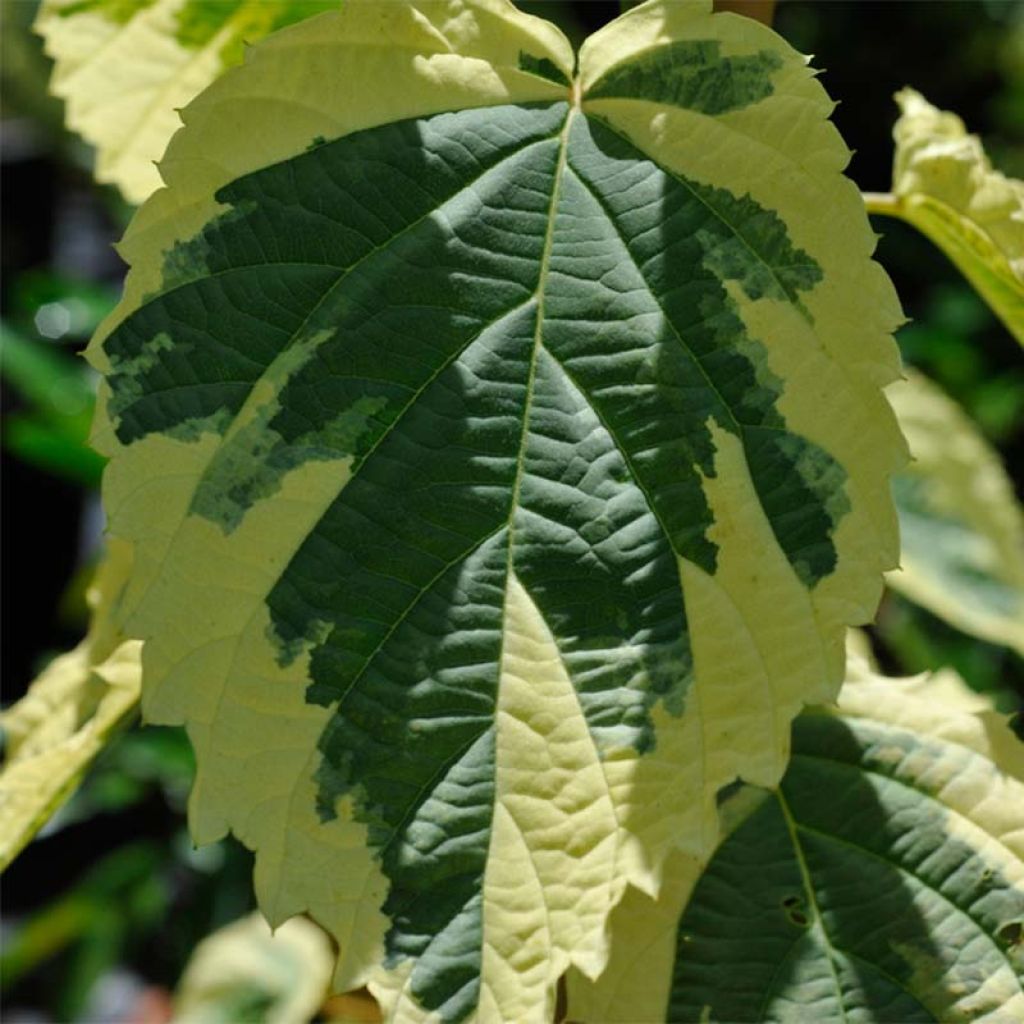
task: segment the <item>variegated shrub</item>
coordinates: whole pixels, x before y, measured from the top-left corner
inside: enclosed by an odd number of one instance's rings
[[[143,713],[152,722],[186,725],[198,759],[189,823],[198,842],[233,833],[256,852],[256,894],[272,924],[305,912],[336,938],[335,991],[369,985],[389,1021],[551,1021],[560,977],[572,970],[572,998],[583,1007],[621,952],[616,906],[670,899],[679,863],[696,878],[724,837],[719,804],[740,782],[777,793],[790,753],[790,723],[806,705],[834,701],[844,676],[846,627],[870,620],[899,548],[889,479],[905,465],[905,446],[882,389],[900,376],[892,332],[902,319],[856,187],[841,174],[850,155],[828,118],[833,105],[805,60],[767,27],[696,0],[649,0],[572,49],[558,28],[500,0],[350,0],[271,34],[185,108],[159,168],[164,183],[138,211],[120,247],[130,266],[123,300],[89,348],[103,378],[94,442],[111,459],[104,486],[110,533],[132,550],[132,574],[115,616],[124,635],[142,641]],[[120,48],[134,30],[203,76],[186,88],[175,71],[160,88],[197,92],[240,38],[250,4],[234,1],[189,64],[181,31],[201,2],[45,3],[40,28],[91,74],[95,55],[64,31],[77,18]],[[715,1010],[697,987],[677,1000],[685,1021]],[[299,17],[296,3],[273,3],[255,35]]]

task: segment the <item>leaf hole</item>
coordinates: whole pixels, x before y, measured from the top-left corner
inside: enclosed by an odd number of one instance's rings
[[[996,934],[997,939],[1003,944],[1008,947],[1014,947],[1020,944],[1024,933],[1024,922],[1020,921],[1013,921],[1001,927]]]
[[[803,907],[803,901],[801,897],[797,895],[792,895],[782,899],[782,905],[790,922],[800,927],[805,927],[808,923],[808,917],[801,908]]]

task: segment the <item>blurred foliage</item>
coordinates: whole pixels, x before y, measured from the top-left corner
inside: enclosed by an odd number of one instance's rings
[[[272,931],[260,913],[254,913],[214,932],[197,947],[185,970],[175,998],[177,1017],[192,1024],[234,1024],[241,1021],[264,1021],[268,1024],[291,1024],[312,1019],[325,1001],[336,955],[327,934],[306,918],[296,917]]]
[[[0,377],[14,394],[4,419],[3,444],[10,452],[33,465],[89,487],[98,486],[104,460],[88,446],[95,391],[94,372],[68,349],[86,342],[116,302],[115,290],[88,281],[36,269],[18,275],[11,283],[0,328]]]
[[[917,91],[906,86],[893,96],[902,112],[892,131],[895,144],[892,192],[864,194],[868,212],[894,216],[911,224],[933,242],[955,265],[1015,338],[1024,346],[1024,182],[995,170],[977,134],[968,131],[962,119],[955,113],[938,109]]]
[[[159,869],[162,852],[155,842],[139,842],[119,848],[96,863],[70,891],[57,898],[22,924],[13,939],[6,942],[0,963],[0,978],[6,990],[42,962],[66,951],[68,970],[52,1007],[59,1020],[73,1020],[83,1007],[92,986],[99,976],[120,958],[127,942],[137,940],[142,933],[159,924],[168,901],[167,889]]]
[[[1003,645],[1024,656],[1024,513],[997,452],[986,441],[972,419],[931,380],[910,366],[904,368],[904,379],[893,383],[886,391],[910,450],[910,464],[891,481],[901,532],[900,567],[886,575],[888,586],[973,637]]]
[[[6,647],[18,674],[7,672],[5,702],[30,678],[26,667],[71,644],[85,625],[83,595],[99,533],[94,497],[103,463],[86,445],[95,381],[77,353],[116,299],[120,266],[110,249],[129,212],[113,191],[90,183],[88,149],[63,131],[61,106],[44,94],[49,65],[30,29],[36,5],[30,0],[1,0],[0,63],[6,185],[0,351],[2,387],[6,574],[17,580],[4,603]],[[7,1022],[129,1020],[103,1004],[103,980],[129,973],[145,989],[173,989],[200,939],[252,909],[251,856],[231,839],[195,851],[184,827],[184,805],[193,774],[192,752],[182,730],[148,727],[123,733],[100,755],[80,789],[5,876],[0,971]],[[1006,1],[863,4],[854,0],[780,0],[774,22],[777,31],[826,69],[822,83],[841,103],[834,118],[855,154],[848,172],[863,190],[885,190],[891,178],[894,92],[909,83],[942,108],[954,110],[982,137],[996,167],[1024,178],[1024,3]],[[894,279],[911,322],[898,333],[903,354],[963,406],[1003,457],[1020,494],[1024,461],[1024,370],[1019,347],[941,253],[902,222],[878,220],[879,258]],[[870,635],[883,669],[899,676],[950,665],[976,690],[991,693],[1004,710],[1024,702],[1024,661],[1006,649],[972,639],[890,591]],[[574,43],[617,13],[619,3],[539,0],[520,6],[559,23]],[[22,548],[31,552],[31,578],[11,570]],[[141,1009],[133,1009],[135,1020],[166,1019]]]
[[[6,418],[3,443],[13,454],[38,467],[92,487],[98,486],[104,460],[87,445],[94,401],[93,387],[84,364],[17,332],[5,323],[0,322],[0,371],[7,382],[17,391],[27,407],[24,411],[12,413]],[[47,324],[68,315],[65,307],[54,302],[39,306],[38,318]]]
[[[1019,360],[1004,369],[986,344],[986,335],[1001,333],[990,311],[976,294],[958,283],[940,282],[924,296],[921,316],[900,330],[898,337],[904,360],[924,370],[967,411],[989,440],[997,445],[1020,441],[1024,426],[1024,364]]]
[[[1007,713],[1020,712],[1022,668],[1020,656],[1005,648],[966,636],[931,613],[892,591],[887,591],[871,631],[877,647],[883,653],[880,662],[884,672],[910,675],[950,667],[976,691],[990,696],[998,710]]]

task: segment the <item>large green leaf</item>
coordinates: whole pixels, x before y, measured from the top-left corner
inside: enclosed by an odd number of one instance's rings
[[[613,947],[609,970],[594,984],[575,976],[570,982],[570,1018],[600,1024],[662,1022],[794,1022],[899,1024],[965,1021],[1007,1024],[1024,1016],[1024,747],[999,716],[950,672],[905,681],[880,677],[855,660],[836,709],[812,708],[794,722],[792,761],[780,787],[771,793],[744,787],[726,803],[734,827],[705,871],[680,857],[670,865],[659,902],[631,891],[612,915]]]
[[[173,134],[180,126],[178,111],[227,68],[241,62],[244,46],[283,26],[338,7],[342,0],[42,0],[34,29],[45,38],[46,52],[55,62],[50,90],[65,101],[67,124],[97,148],[96,178],[116,184],[129,202],[142,203],[161,183],[155,165]]]
[[[827,118],[832,105],[801,58],[767,28],[698,3],[644,4],[590,39],[575,60],[559,30],[502,2],[425,3],[357,3],[270,37],[190,106],[160,168],[168,184],[140,210],[121,248],[132,265],[123,302],[90,351],[106,376],[96,440],[113,459],[104,485],[112,532],[136,546],[125,628],[144,640],[145,712],[153,721],[186,723],[199,759],[190,822],[200,842],[232,830],[257,852],[257,895],[272,922],[307,910],[339,939],[338,989],[369,983],[392,1019],[540,1020],[553,1010],[555,982],[570,963],[596,975],[606,957],[605,918],[629,882],[654,894],[670,847],[705,858],[716,842],[716,792],[738,775],[773,786],[785,766],[789,722],[806,701],[832,698],[843,674],[843,627],[871,618],[897,542],[887,479],[903,460],[903,446],[881,389],[898,371],[890,332],[901,316],[854,186],[840,175],[849,155]]]
[[[1008,177],[993,169],[978,137],[967,133],[963,121],[955,114],[937,109],[915,90],[907,88],[895,95],[902,114],[894,127],[895,150],[892,195],[869,195],[866,200],[870,211],[907,220],[943,250],[1001,318],[1017,340],[1024,344],[1024,182]]]
[[[54,659],[31,685],[25,696],[0,714],[0,726],[4,735],[4,760],[0,776],[0,870],[6,867],[74,791],[86,770],[114,732],[137,715],[140,689],[140,643],[120,634],[116,612],[128,573],[131,552],[124,543],[115,543],[88,595],[93,614],[89,633],[75,649]]]
[[[960,629],[995,643],[1006,644],[1024,655],[1024,515],[1002,463],[963,410],[923,376],[907,370],[907,379],[887,388],[914,459],[893,483],[901,527],[901,568],[887,575],[889,585]]]

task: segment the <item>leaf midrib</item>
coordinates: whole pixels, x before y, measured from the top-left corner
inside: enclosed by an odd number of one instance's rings
[[[507,525],[509,532],[507,572],[511,575],[514,541],[514,520],[520,497],[526,448],[528,442],[530,414],[533,398],[538,357],[543,346],[544,300],[554,238],[558,204],[561,192],[562,181],[566,171],[569,133],[577,108],[570,105],[559,138],[559,149],[553,178],[546,230],[537,284],[532,299],[536,304],[536,313],[533,342],[524,397],[522,427],[516,461],[516,472],[513,482]]]
[[[842,990],[837,974],[834,954],[855,955],[834,945],[826,929],[817,902],[812,875],[804,853],[800,833],[811,835],[853,851],[856,855],[869,857],[896,869],[899,874],[913,879],[924,888],[972,922],[1014,974],[1015,970],[1013,962],[984,925],[967,909],[903,863],[867,846],[831,832],[824,831],[797,819],[780,787],[773,792],[780,807],[808,899],[813,910],[826,946],[826,955],[835,984],[837,999],[842,1019],[847,1021]],[[922,789],[888,775],[839,759],[794,752],[791,758],[826,762],[859,774],[872,774],[903,788],[909,789],[936,804],[946,813],[957,814],[953,809]],[[899,990],[916,1001],[931,1013],[935,1012],[920,1001],[919,995],[900,983]],[[762,1017],[771,993],[770,988],[766,991],[759,1013]],[[862,956],[857,957],[885,974],[881,967]],[[980,828],[969,818],[963,819]],[[994,839],[985,829],[981,830]]]
[[[970,920],[1006,962],[1012,972],[1015,968],[1006,951],[1000,946],[988,929],[975,915],[972,910],[945,893],[934,883],[892,856],[834,832],[826,831],[805,822],[797,822],[794,818],[796,830],[818,836],[835,844],[844,846],[863,856],[882,862],[893,868],[900,874],[913,879],[927,890]],[[790,761],[798,759],[828,763],[861,775],[871,775],[883,780],[893,786],[913,792],[929,803],[936,805],[941,813],[954,817],[962,823],[981,832],[1010,857],[1015,856],[1000,837],[995,836],[968,816],[941,801],[938,797],[911,783],[879,771],[838,759],[794,752]]]
[[[836,951],[826,928],[817,900],[816,892],[809,867],[798,834],[799,826],[780,786],[774,792],[784,820],[798,866],[806,896],[816,924],[825,946],[825,954],[833,981],[841,1020],[845,1023],[848,1019],[844,1002],[843,990],[840,983],[835,955]],[[758,1019],[763,1019],[768,1000],[772,994],[770,987],[766,992],[758,1014]]]

